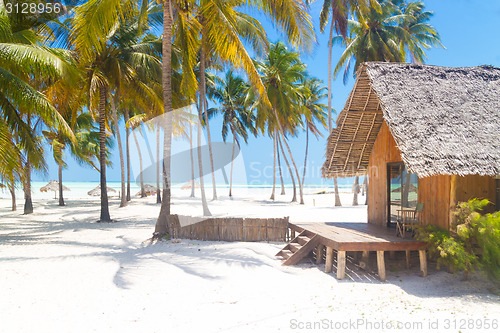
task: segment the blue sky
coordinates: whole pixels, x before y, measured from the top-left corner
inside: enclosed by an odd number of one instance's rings
[[[442,42],[447,49],[437,48],[427,51],[427,64],[453,67],[470,66],[476,66],[485,64],[500,67],[500,31],[498,23],[500,19],[500,1],[492,0],[426,0],[426,9],[434,12],[434,16],[430,22],[441,35]],[[249,138],[248,145],[242,147],[242,154],[249,179],[256,178],[262,183],[272,182],[272,178],[258,177],[257,170],[273,164],[272,141],[266,137]],[[327,82],[328,60],[328,37],[327,33],[320,34],[318,19],[322,1],[320,0],[312,5],[311,12],[317,34],[318,43],[313,52],[302,56],[303,61],[307,64],[310,75],[323,80],[326,86]],[[313,136],[310,141],[306,184],[318,184],[325,181],[321,179],[319,170],[324,161],[327,131],[325,129],[324,136],[316,140]],[[99,174],[88,167],[81,167],[72,158],[67,157],[68,168],[64,170],[64,181],[99,181]],[[333,107],[340,112],[344,105],[347,97],[355,82],[351,76],[345,86],[340,76],[333,83]],[[291,138],[290,142],[297,164],[302,165],[304,161],[305,141],[305,135],[300,135],[296,138]],[[34,180],[44,180],[57,179],[57,168],[53,161],[50,149],[47,146],[47,159],[49,167],[48,175],[34,174]],[[113,168],[108,168],[107,175],[109,181],[120,181],[120,175],[118,150],[113,155]],[[282,39],[279,33],[268,20],[263,17],[261,21],[266,29],[270,41],[274,42]],[[215,119],[210,123],[212,136],[212,141],[222,141],[220,119]],[[336,63],[342,52],[341,46],[336,46],[333,52],[333,63]]]

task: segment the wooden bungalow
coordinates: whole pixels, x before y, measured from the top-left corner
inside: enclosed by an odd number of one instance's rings
[[[378,273],[381,280],[385,280],[385,252],[406,251],[406,265],[410,268],[410,251],[418,251],[422,277],[427,275],[426,244],[417,240],[397,237],[395,230],[388,228],[396,224],[397,212],[424,206],[420,219],[422,223],[437,225],[448,228],[453,217],[451,210],[457,202],[476,197],[489,199],[493,203],[488,209],[497,211],[500,207],[500,83],[500,69],[487,66],[468,68],[451,68],[411,64],[374,62],[361,64],[355,85],[328,139],[326,157],[322,170],[324,178],[368,175],[368,223],[290,223],[291,241],[276,255],[284,260],[283,265],[294,264],[315,250],[317,263],[322,262],[322,253],[326,251],[325,272],[332,271],[334,251],[337,252],[337,278],[342,279],[346,274],[346,252],[358,255],[362,252],[360,267],[367,267],[370,252],[376,252]]]
[[[391,226],[395,223],[397,209],[416,207],[416,203],[423,203],[424,209],[421,216],[422,223],[438,225],[447,229],[453,216],[450,211],[458,202],[477,197],[489,199],[492,203],[490,210],[500,209],[500,92],[500,68],[485,66],[465,68],[455,68],[399,63],[370,62],[360,65],[354,87],[336,122],[337,126],[329,135],[325,162],[322,168],[323,178],[344,177],[368,174],[368,223]]]

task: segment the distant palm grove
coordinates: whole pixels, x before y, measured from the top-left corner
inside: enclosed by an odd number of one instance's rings
[[[198,141],[204,130],[210,149],[210,166],[213,172],[215,153],[211,148],[211,131],[221,131],[224,141],[229,140],[234,147],[245,144],[250,136],[267,136],[274,151],[274,179],[270,200],[275,200],[277,179],[281,178],[281,193],[284,194],[282,167],[288,169],[293,185],[293,200],[303,204],[303,188],[308,149],[302,166],[287,141],[302,131],[317,137],[333,127],[331,79],[340,74],[345,78],[355,74],[357,67],[364,61],[425,62],[425,50],[433,46],[441,46],[439,35],[429,23],[433,13],[426,11],[422,1],[386,0],[320,0],[319,31],[329,35],[328,82],[324,83],[308,72],[300,54],[311,52],[317,43],[311,12],[315,1],[289,0],[114,0],[62,1],[61,12],[42,10],[24,13],[12,6],[16,1],[0,0],[0,183],[11,192],[12,210],[16,210],[15,188],[24,190],[24,214],[32,213],[31,176],[34,170],[47,171],[47,158],[53,158],[59,167],[59,204],[63,207],[63,172],[68,154],[100,172],[101,210],[99,222],[111,222],[106,187],[106,171],[114,145],[119,154],[121,170],[121,208],[131,199],[129,139],[137,139],[131,130],[158,116],[167,115],[163,128],[162,167],[158,164],[157,201],[161,206],[154,236],[164,237],[172,229],[170,167],[172,135],[188,138],[192,145],[193,128],[198,131]],[[210,215],[204,188],[205,182],[212,182],[211,200],[219,195],[213,174],[210,179],[203,179],[203,174],[195,175],[193,171],[192,196],[197,178],[200,184],[204,215]],[[270,42],[260,20],[265,15],[282,34],[282,41]],[[196,104],[198,117],[168,117],[172,110]],[[341,45],[343,50],[337,65],[332,63],[333,44]],[[223,128],[212,128],[209,121],[215,117],[222,117]],[[340,205],[337,183],[334,179],[336,198],[332,205]],[[26,0],[22,2],[39,5],[48,3],[40,0]],[[354,200],[356,204],[359,180],[355,179]],[[124,133],[120,132],[119,121],[127,123]],[[232,165],[229,197],[232,195]],[[145,186],[141,181],[141,194],[145,195]]]

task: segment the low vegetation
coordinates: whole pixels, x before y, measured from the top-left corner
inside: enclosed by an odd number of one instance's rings
[[[500,283],[500,212],[481,214],[482,210],[491,203],[487,199],[481,200],[476,198],[465,202],[460,202],[454,212],[455,220],[452,224],[449,230],[433,225],[428,225],[417,229],[417,239],[428,242],[429,246],[429,254],[437,258],[438,265],[447,265],[453,272],[463,271],[465,279],[468,273],[478,269],[483,270],[487,273],[490,278]]]

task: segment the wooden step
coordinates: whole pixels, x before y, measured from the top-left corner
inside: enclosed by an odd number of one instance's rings
[[[289,249],[294,253],[298,251],[301,247],[302,249],[302,245],[301,245],[297,243],[290,243],[289,245]]]
[[[282,250],[281,253],[282,253],[281,257],[282,255],[283,259],[287,259],[291,257],[294,253],[292,251],[288,250]]]
[[[296,264],[303,258],[309,254],[315,247],[318,243],[319,242],[319,238],[315,235],[310,238],[310,239],[295,252],[281,264],[284,265],[292,265]],[[286,245],[290,247],[291,244]]]
[[[304,236],[298,236],[297,239],[298,244],[303,245],[307,243],[310,239],[308,236],[302,235]]]

